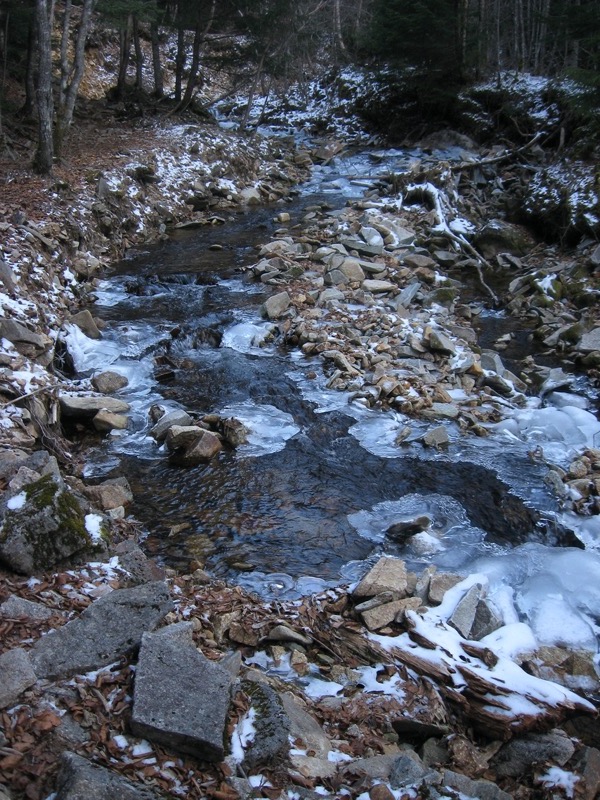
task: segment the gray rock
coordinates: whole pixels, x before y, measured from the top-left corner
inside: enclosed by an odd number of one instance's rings
[[[389,281],[374,279],[367,279],[362,282],[362,290],[375,294],[391,292],[396,288],[395,284]]]
[[[49,337],[43,334],[34,333],[22,324],[14,320],[8,319],[0,319],[0,338],[5,338],[12,342],[20,352],[26,355],[30,352],[18,345],[29,346],[38,353],[44,352],[53,346],[53,340]]]
[[[26,486],[20,496],[23,504],[11,509],[10,504],[18,501],[13,497],[5,507],[0,534],[0,559],[16,572],[27,574],[46,569],[74,555],[101,546],[93,543],[85,525],[85,512],[75,495],[55,481],[53,475],[46,475],[38,481]]]
[[[518,256],[527,254],[535,245],[535,241],[525,227],[500,220],[491,220],[477,233],[473,240],[475,247],[488,259],[500,253],[508,253]]]
[[[449,444],[450,440],[447,429],[442,425],[429,429],[422,437],[423,444],[430,447],[440,447]]]
[[[465,775],[448,770],[444,770],[442,780],[444,786],[458,791],[470,798],[476,798],[479,800],[512,800],[512,796],[502,790],[495,784],[489,781],[483,780],[473,780]]]
[[[61,761],[61,767],[57,781],[57,791],[54,800],[118,800],[157,800],[165,795],[157,794],[141,784],[136,784],[102,766],[94,765],[84,758],[73,753],[68,752],[63,754]]]
[[[371,570],[363,577],[353,592],[354,597],[371,597],[389,591],[394,592],[398,598],[405,596],[407,591],[407,573],[405,562],[400,559],[383,556],[378,560]]]
[[[80,616],[63,627],[51,632],[36,642],[31,652],[31,657],[37,676],[45,678],[58,678],[86,672],[107,665],[138,648],[144,632],[154,629],[173,607],[168,588],[164,582],[157,581],[138,587],[116,590],[92,603]]]
[[[119,414],[128,411],[130,408],[129,404],[121,400],[103,395],[99,395],[79,396],[66,393],[61,393],[60,398],[60,406],[62,414],[66,417],[70,417],[84,419],[91,419],[99,412],[104,410],[115,414]]]
[[[402,306],[408,308],[421,289],[421,284],[417,281],[406,286],[400,293],[396,301],[397,306]]]
[[[101,410],[93,417],[92,422],[93,427],[100,433],[107,433],[113,430],[123,430],[127,429],[129,422],[128,417],[105,410]]]
[[[439,783],[441,780],[439,773],[424,765],[419,757],[415,752],[408,751],[397,757],[390,774],[389,781],[392,788],[397,789],[402,789],[421,784],[424,781],[428,783]]]
[[[0,254],[0,281],[7,292],[12,292],[16,285],[16,279],[13,270],[6,262]]]
[[[287,291],[286,291],[270,296],[261,307],[261,315],[270,320],[277,319],[282,316],[289,307],[291,302],[291,299]]]
[[[11,595],[5,602],[0,605],[0,616],[6,618],[12,619],[27,618],[32,620],[41,621],[45,620],[51,617],[55,612],[40,603],[33,602],[15,595]]]
[[[192,638],[193,624],[186,622],[169,626],[156,633],[144,633],[136,672],[131,727],[135,734],[160,743],[179,752],[191,754],[203,760],[220,761],[224,756],[224,736],[233,680],[232,675],[217,663],[210,661],[196,649]]]
[[[481,599],[477,605],[475,615],[470,633],[471,638],[478,641],[499,628],[503,625],[503,621],[500,619],[489,605],[485,599]]]
[[[430,257],[419,253],[407,253],[403,258],[403,262],[405,265],[414,269],[435,269],[437,265],[436,261]]]
[[[428,598],[430,602],[437,604],[441,603],[447,590],[451,588],[461,581],[463,577],[454,573],[440,573],[436,572],[430,575],[428,590]]]
[[[165,438],[170,427],[175,425],[184,426],[190,426],[193,422],[192,418],[184,410],[173,410],[163,415],[153,427],[150,432],[153,438],[158,442],[162,442]]]
[[[100,484],[86,487],[84,491],[87,497],[96,505],[101,509],[105,511],[130,504],[133,500],[133,495],[129,484],[126,478],[122,477],[107,480]]]
[[[358,759],[347,765],[342,765],[341,769],[343,773],[350,772],[354,775],[363,774],[373,779],[388,781],[398,756],[394,754],[380,755],[371,757]]]
[[[255,187],[247,187],[242,189],[240,193],[240,198],[242,202],[248,205],[257,205],[262,202],[262,198],[259,190]]]
[[[254,738],[246,750],[243,763],[245,769],[254,771],[266,766],[272,767],[286,759],[289,752],[289,736],[291,725],[285,711],[281,698],[268,684],[260,682],[244,681],[242,687],[256,713],[254,722],[255,732]]]
[[[474,622],[477,607],[481,598],[482,591],[480,585],[473,585],[466,593],[459,602],[447,622],[458,631],[464,638],[469,639]]]
[[[103,338],[90,311],[86,309],[77,313],[70,318],[70,322],[77,326],[87,337],[96,340]]]
[[[600,266],[600,245],[596,246],[596,247],[591,254],[590,259],[591,263],[595,266]]]
[[[580,352],[589,353],[600,349],[600,326],[584,334],[578,344],[576,349]]]
[[[105,371],[95,376],[91,379],[91,383],[95,390],[103,394],[111,394],[128,385],[129,381],[126,377],[114,371]]]
[[[220,439],[215,434],[205,430],[200,430],[200,436],[186,449],[182,453],[176,452],[174,456],[175,461],[183,466],[194,466],[208,461],[216,455],[222,450],[222,445]]]
[[[428,343],[431,350],[451,355],[456,354],[456,348],[454,343],[450,338],[440,331],[433,329],[430,332]]]
[[[563,731],[555,730],[546,734],[527,734],[504,745],[497,754],[493,763],[496,773],[500,777],[517,777],[530,772],[533,766],[548,761],[564,766],[575,753],[575,744]]]
[[[318,297],[318,305],[323,305],[328,302],[333,301],[343,300],[345,296],[343,292],[335,288],[327,288],[320,293]]]
[[[384,249],[382,244],[371,245],[358,238],[344,238],[340,241],[346,249],[355,251],[361,255],[370,256],[382,255]]]
[[[118,556],[120,567],[128,573],[129,577],[128,584],[135,585],[145,584],[153,581],[160,580],[164,577],[164,572],[155,562],[148,558],[142,550],[133,541],[125,540],[117,545],[111,552]]]
[[[193,446],[202,437],[203,429],[193,425],[188,426],[172,425],[169,429],[165,438],[165,443],[169,451],[174,451],[180,448],[185,448]]]
[[[301,701],[291,692],[285,692],[279,696],[289,723],[291,736],[294,741],[300,740],[304,749],[314,752],[316,756],[326,758],[331,748],[330,740],[324,732],[322,727],[318,722],[304,707]]]
[[[456,419],[459,414],[459,408],[454,403],[434,402],[430,407],[425,409],[421,412],[423,417],[429,419],[443,418],[448,419]]]
[[[26,651],[21,648],[15,648],[0,655],[0,709],[13,705],[24,691],[35,683],[37,678]]]

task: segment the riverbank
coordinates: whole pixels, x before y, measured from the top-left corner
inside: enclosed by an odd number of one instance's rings
[[[9,606],[4,623],[8,675],[24,675],[6,706],[2,765],[14,790],[43,798],[52,787],[60,750],[67,748],[89,755],[96,763],[161,792],[202,797],[268,796],[399,797],[424,781],[430,794],[453,795],[543,797],[544,785],[581,786],[593,798],[598,786],[592,708],[569,691],[542,679],[562,679],[551,660],[563,655],[562,680],[593,678],[592,656],[536,652],[523,627],[482,643],[473,643],[475,614],[486,615],[486,579],[429,574],[426,580],[406,572],[400,560],[384,561],[368,586],[338,589],[299,603],[264,603],[236,588],[214,583],[200,569],[185,575],[161,575],[134,546],[136,525],[120,519],[128,502],[127,487],[113,484],[83,500],[81,483],[66,479],[78,457],[51,424],[59,409],[58,392],[87,393],[88,383],[47,372],[61,322],[79,308],[105,264],[181,221],[214,225],[244,202],[281,199],[310,165],[310,157],[274,145],[239,139],[216,130],[178,127],[153,139],[151,158],[145,148],[117,154],[118,166],[67,180],[68,187],[49,186],[30,207],[7,209],[3,230],[5,270],[4,320],[19,323],[3,327],[6,405],[3,429],[7,511],[17,515],[33,501],[28,486],[56,477],[58,499],[76,496],[89,544],[106,549],[94,534],[109,525],[120,549],[108,551],[109,560],[67,572],[40,574],[26,582],[6,573],[2,591],[39,603],[52,614],[50,620],[33,622],[40,607]],[[266,304],[265,313],[280,339],[328,362],[330,387],[353,392],[364,406],[392,406],[411,416],[430,447],[445,447],[438,419],[462,419],[464,429],[489,423],[495,399],[520,394],[496,361],[485,377],[480,355],[469,343],[470,319],[457,311],[456,289],[443,263],[457,264],[452,249],[423,248],[418,209],[404,213],[393,201],[371,198],[332,220],[323,209],[314,209],[314,231],[305,229],[300,242],[287,230],[265,248],[252,271],[286,306]],[[205,707],[185,707],[175,731],[147,724],[131,696],[131,666],[156,676],[153,647],[190,662],[208,683],[194,688],[197,695],[208,695],[210,667],[193,654],[198,646],[211,664],[222,660],[219,720],[234,757],[226,762],[211,730],[202,741],[181,732],[207,713]],[[81,610],[107,597],[103,620],[116,613],[109,603],[157,606],[160,615],[136,623],[127,641],[99,641]],[[103,657],[65,663],[64,654],[40,655],[48,629],[65,630],[69,629]],[[576,742],[564,733],[518,736],[510,746],[501,744],[518,727],[520,735],[590,711],[592,733]],[[87,768],[72,758],[64,769],[59,798],[71,797]],[[399,365],[387,355],[399,351],[402,358],[424,362],[408,376],[396,376]],[[216,758],[216,766],[204,767],[180,754],[191,750]],[[134,584],[145,597],[119,600]],[[404,530],[406,536],[428,536],[423,519],[420,530]],[[397,430],[394,447],[415,439]],[[50,450],[46,459],[31,455],[41,444]],[[527,756],[519,762],[513,751],[525,742]],[[228,706],[229,680],[236,680],[233,705]],[[362,307],[361,314],[346,318],[348,304]],[[597,457],[590,451],[583,466],[591,472]],[[339,332],[352,324],[351,340],[342,341]],[[35,404],[27,409],[17,400],[26,393]],[[163,624],[166,636],[142,634]],[[130,653],[142,641],[140,660]],[[114,780],[96,771],[99,783]],[[457,662],[467,665],[455,680]],[[89,319],[76,319],[90,333]],[[429,215],[426,226],[441,224]],[[115,783],[112,794],[127,790]]]

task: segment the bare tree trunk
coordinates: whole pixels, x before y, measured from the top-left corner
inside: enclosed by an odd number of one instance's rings
[[[191,102],[197,83],[197,79],[200,62],[200,54],[201,46],[209,32],[214,21],[216,6],[216,0],[213,0],[208,20],[203,31],[200,30],[200,22],[197,23],[194,38],[192,56],[192,61],[185,92],[181,101],[177,108],[178,111],[187,108]]]
[[[240,130],[245,130],[247,126],[257,88],[261,79],[265,61],[266,59],[266,52],[263,52],[256,70],[248,95],[247,105],[242,119],[240,125]]]
[[[58,102],[60,107],[64,106],[66,96],[68,79],[70,68],[68,56],[68,48],[70,33],[70,27],[72,7],[72,0],[65,0],[63,19],[63,27],[61,36],[60,59],[60,78]]]
[[[136,78],[135,85],[138,90],[143,91],[143,69],[144,59],[139,36],[139,21],[136,15],[134,16],[132,21],[133,39],[136,62]]]
[[[178,33],[176,65],[175,88],[175,101],[180,104],[182,97],[183,70],[185,65],[186,56],[185,49],[185,33],[183,28],[179,26]]]
[[[154,21],[151,24],[150,32],[151,30],[152,59],[153,65],[154,87],[154,93],[156,97],[161,98],[164,94],[164,85],[159,42],[159,28],[158,23]]]
[[[120,61],[116,92],[117,98],[121,99],[124,95],[126,83],[126,77],[130,59],[131,39],[131,15],[127,20],[125,28],[120,30],[119,34],[120,38]]]
[[[36,92],[38,116],[38,143],[34,161],[35,168],[42,174],[50,174],[53,167],[53,113],[51,36],[54,8],[54,3],[47,0],[36,0],[35,13],[39,58],[39,66]]]
[[[64,141],[72,122],[79,88],[84,73],[85,63],[85,45],[90,26],[95,0],[84,0],[81,10],[81,16],[75,44],[73,61],[71,65],[68,62],[66,44],[64,48],[64,61],[63,57],[63,44],[66,33],[63,29],[63,39],[61,43],[61,81],[56,125],[55,146],[56,155],[60,158]],[[65,26],[69,21],[67,14],[67,8],[65,8]],[[70,7],[70,1],[66,5]]]
[[[36,71],[38,52],[36,46],[36,29],[35,22],[32,21],[29,26],[28,35],[28,48],[26,65],[25,84],[25,100],[22,110],[22,114],[27,118],[33,117],[36,104]]]
[[[347,55],[347,49],[343,39],[341,19],[340,0],[334,0],[333,13],[334,11],[334,33],[336,42],[340,52],[345,55]]]

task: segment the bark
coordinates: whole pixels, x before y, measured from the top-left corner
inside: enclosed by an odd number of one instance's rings
[[[185,64],[186,57],[185,50],[185,34],[184,30],[181,26],[178,30],[178,43],[176,61],[175,92],[175,101],[180,104],[182,97],[182,91],[183,71]]]
[[[252,106],[257,89],[262,76],[264,65],[266,58],[266,53],[263,52],[249,90],[247,104],[243,117],[240,124],[240,129],[245,130],[247,126]]]
[[[61,77],[59,99],[57,114],[55,144],[56,156],[60,157],[65,138],[72,123],[79,87],[84,74],[85,62],[85,44],[90,27],[95,0],[84,0],[81,10],[81,15],[75,43],[73,62],[69,63],[67,56],[68,28],[71,4],[68,0],[65,9],[65,13],[63,35],[61,43]]]
[[[38,115],[38,143],[34,161],[35,168],[42,174],[50,174],[53,167],[54,152],[53,133],[52,61],[51,34],[54,9],[53,3],[46,0],[36,0],[35,9],[35,20],[37,35],[39,58],[39,66],[37,80],[36,95]]]
[[[212,26],[214,19],[216,7],[216,0],[213,0],[208,20],[203,30],[200,29],[199,23],[197,24],[194,38],[192,56],[192,61],[185,92],[177,110],[181,110],[187,108],[192,100],[195,88],[196,88],[199,68],[201,47]]]
[[[138,90],[143,91],[143,62],[144,64],[143,52],[141,46],[139,34],[139,20],[134,16],[132,21],[133,37],[134,49],[136,61],[136,80],[135,85]]]
[[[28,36],[28,48],[25,79],[25,100],[22,111],[23,115],[27,118],[33,117],[36,103],[36,76],[37,56],[35,23],[33,22],[29,25]]]
[[[131,39],[131,17],[129,17],[125,26],[120,31],[120,60],[119,71],[116,90],[117,99],[121,99],[125,93],[126,79],[130,59]]]
[[[154,89],[155,96],[159,98],[163,97],[164,93],[164,84],[159,43],[159,28],[158,23],[154,22],[151,25],[151,30],[152,59],[153,65]]]

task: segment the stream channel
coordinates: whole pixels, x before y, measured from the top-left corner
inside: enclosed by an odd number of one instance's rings
[[[485,572],[490,582],[490,595],[507,622],[528,619],[540,643],[595,649],[600,615],[600,557],[594,552],[599,530],[592,517],[582,523],[562,512],[542,481],[548,468],[531,458],[532,447],[540,440],[568,461],[571,444],[594,445],[600,426],[566,432],[549,417],[527,442],[497,432],[484,439],[452,432],[450,448],[440,453],[416,443],[400,448],[393,443],[400,421],[395,413],[373,412],[352,404],[346,394],[327,390],[317,361],[278,347],[254,345],[266,327],[258,310],[273,288],[243,280],[243,267],[257,262],[257,245],[266,243],[279,225],[272,221],[280,206],[241,211],[223,225],[179,231],[170,241],[130,254],[99,287],[92,313],[107,323],[99,342],[79,337],[70,343],[80,375],[111,368],[127,376],[130,384],[118,394],[132,405],[130,429],[113,435],[89,452],[85,475],[91,481],[125,474],[136,497],[131,512],[146,529],[144,548],[161,562],[187,572],[191,561],[203,563],[211,575],[242,585],[266,598],[293,599],[307,593],[354,580],[381,554],[402,556],[416,572],[433,563],[446,571]],[[183,408],[193,415],[216,412],[241,419],[251,429],[250,443],[222,453],[206,465],[190,468],[174,467],[149,435],[148,410],[157,403],[168,409]],[[357,197],[376,176],[416,155],[394,151],[377,162],[364,153],[315,169],[312,179],[284,209],[291,214],[291,225],[299,224],[307,207],[326,203],[330,209],[341,208],[351,196]],[[405,548],[385,535],[391,524],[427,513],[439,547]],[[515,320],[486,310],[480,317],[480,338],[493,338],[515,327]],[[176,366],[169,382],[158,383],[154,377],[155,357],[166,352]],[[585,384],[578,380],[570,390],[580,408],[587,404]],[[573,531],[587,542],[585,551]]]

